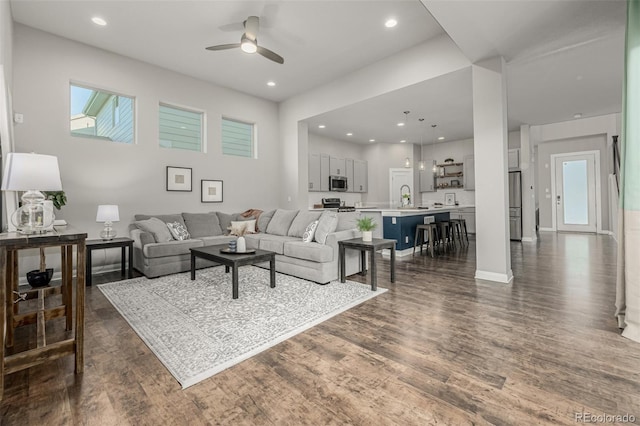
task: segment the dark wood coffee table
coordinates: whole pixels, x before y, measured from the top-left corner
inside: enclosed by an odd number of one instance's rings
[[[191,280],[195,280],[196,267],[196,258],[202,258],[225,265],[225,272],[228,273],[231,267],[232,273],[232,295],[233,299],[238,299],[238,267],[248,265],[254,265],[261,262],[270,261],[270,287],[275,288],[276,281],[275,274],[275,253],[270,251],[257,249],[252,253],[243,254],[237,253],[225,253],[220,250],[228,249],[228,245],[219,245],[195,248],[191,248]]]

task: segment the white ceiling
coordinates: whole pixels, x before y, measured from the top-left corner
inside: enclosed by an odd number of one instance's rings
[[[221,1],[203,0],[131,1],[125,0],[57,1],[11,0],[14,21],[36,28],[260,97],[278,102],[305,91],[446,32],[472,62],[501,54],[507,62],[509,127],[514,130],[521,124],[542,124],[571,120],[576,112],[586,117],[620,112],[626,0],[556,1],[523,0],[501,1],[358,0],[342,1]],[[315,132],[320,121],[328,127],[322,133],[335,138],[365,143],[371,138],[396,143],[405,133],[418,132],[418,118],[423,117],[449,140],[472,138],[471,76],[467,69],[310,119],[310,129]],[[245,54],[239,50],[212,52],[204,50],[205,46],[238,42],[242,33],[242,21],[249,15],[259,15],[261,27],[257,43],[282,55],[286,63],[279,65],[259,56]],[[405,110],[411,110],[409,130],[397,128]],[[89,19],[97,15],[107,20],[109,25],[99,29]],[[399,20],[397,28],[387,29],[382,24],[391,15]],[[276,81],[277,87],[266,87],[267,80]],[[344,136],[347,131],[355,132],[352,138]],[[417,133],[409,138],[420,139]]]

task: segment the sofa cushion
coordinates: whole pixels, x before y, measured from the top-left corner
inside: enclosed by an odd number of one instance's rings
[[[357,212],[342,212],[338,213],[338,222],[336,227],[336,231],[341,231],[351,229],[357,229],[357,221],[360,217],[360,213],[356,211]]]
[[[327,262],[331,262],[334,258],[334,249],[330,246],[318,243],[317,242],[307,243],[300,241],[293,241],[284,243],[284,255],[290,257],[322,263]]]
[[[223,234],[217,215],[213,213],[182,213],[187,228],[192,238],[197,238],[209,236],[215,236]]]
[[[307,226],[304,233],[302,237],[302,241],[306,243],[314,242],[313,241],[315,236],[315,232],[319,221],[315,220]]]
[[[219,224],[221,229],[224,234],[228,235],[230,230],[232,220],[233,221],[247,221],[254,220],[253,216],[243,217],[241,213],[235,213],[229,214],[221,212],[215,212],[219,220]]]
[[[262,212],[259,216],[257,222],[257,232],[266,232],[267,227],[273,216],[276,210],[272,210],[267,212]]]
[[[295,217],[289,228],[287,235],[295,237],[301,237],[303,236],[308,225],[313,222],[319,219],[323,211],[307,211],[301,210]]]
[[[156,258],[179,255],[190,254],[190,248],[201,247],[204,243],[200,240],[189,239],[191,240],[178,241],[174,240],[168,242],[162,243],[148,244],[144,246],[143,251],[144,255],[148,258]]]
[[[135,224],[138,228],[144,231],[153,235],[155,242],[160,243],[174,240],[170,232],[165,223],[161,220],[155,217],[150,217],[149,219],[136,221]]]
[[[300,211],[296,210],[289,210],[277,209],[267,227],[266,232],[269,234],[275,235],[286,236],[291,225],[293,221]]]
[[[259,249],[266,250],[274,252],[278,254],[284,254],[284,247],[285,243],[290,242],[299,242],[298,238],[282,236],[266,235],[266,238],[261,238],[259,241]]]
[[[178,222],[185,225],[185,223],[181,214],[174,214],[156,215],[136,214],[134,217],[135,221],[147,220],[152,217],[155,217],[166,223]]]
[[[325,244],[327,236],[331,233],[335,231],[338,222],[337,213],[329,211],[324,211],[320,216],[318,225],[316,229],[315,236],[315,240],[321,244]]]
[[[183,240],[190,239],[190,235],[185,226],[177,221],[175,222],[171,222],[166,224],[171,234],[175,240]]]

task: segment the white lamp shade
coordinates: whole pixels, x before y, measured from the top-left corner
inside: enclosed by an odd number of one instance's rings
[[[62,187],[57,157],[49,155],[45,155],[30,153],[8,153],[5,165],[1,189],[8,191],[27,191],[31,190],[46,191],[61,191]]]
[[[119,221],[119,210],[117,205],[99,205],[97,211],[96,222],[105,222],[109,221],[111,222],[115,222]]]

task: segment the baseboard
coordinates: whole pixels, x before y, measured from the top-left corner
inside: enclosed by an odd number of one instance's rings
[[[513,274],[511,270],[510,270],[505,274],[486,271],[476,270],[474,278],[484,280],[502,283],[509,284],[513,279]]]
[[[524,242],[534,242],[538,239],[534,237],[523,237],[521,241]]]
[[[544,228],[540,227],[539,230],[539,231],[544,232],[556,232],[556,229],[554,228]]]

